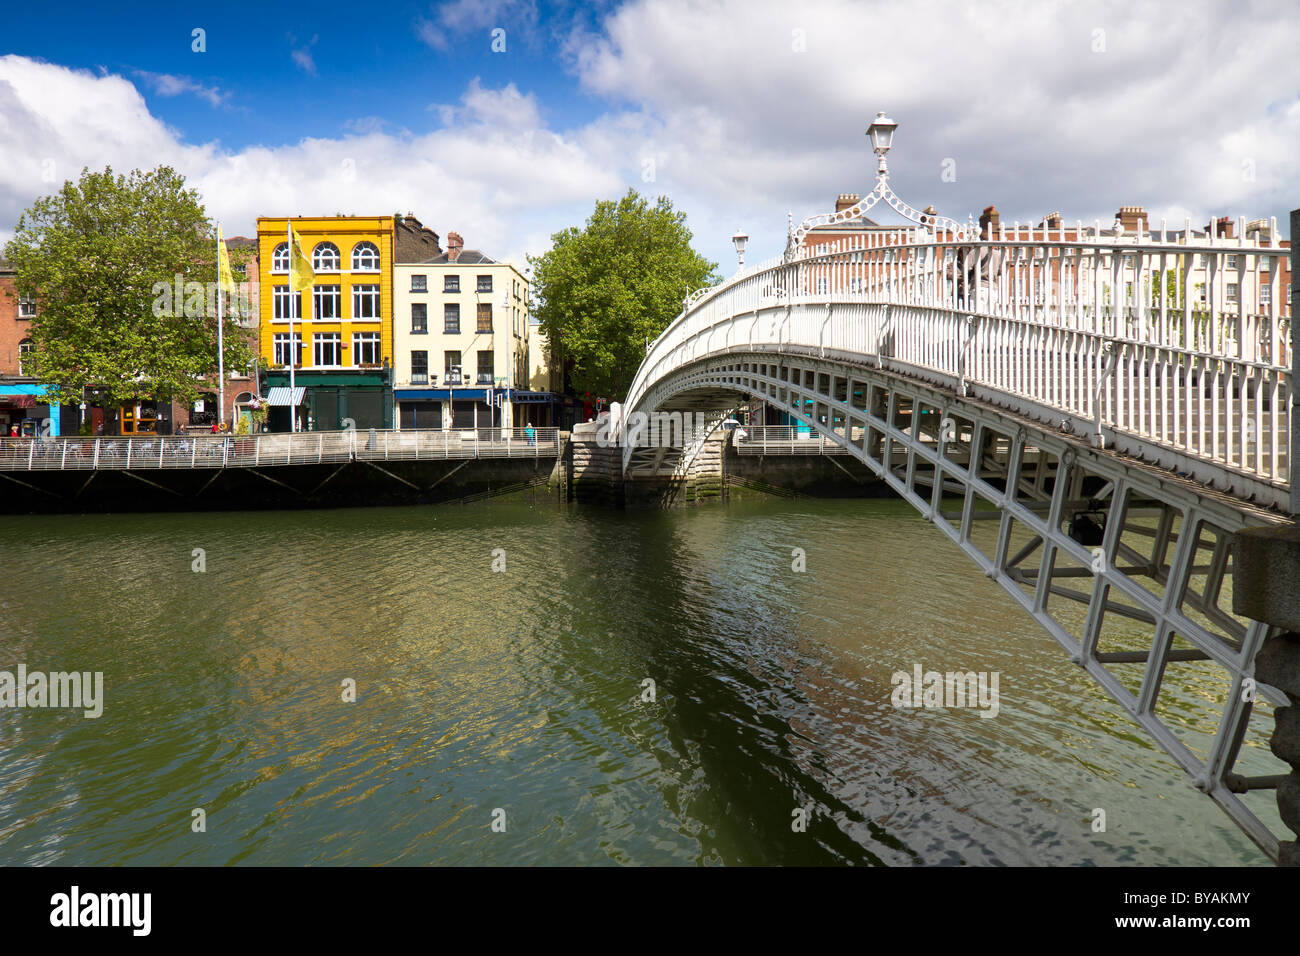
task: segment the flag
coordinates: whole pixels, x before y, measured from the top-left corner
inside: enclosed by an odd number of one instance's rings
[[[303,251],[297,235],[293,231],[290,223],[289,228],[290,243],[289,258],[290,286],[293,291],[300,292],[310,288],[315,278],[315,274],[309,259]]]
[[[228,249],[223,239],[220,225],[218,225],[218,249],[219,287],[226,291],[233,297],[237,297],[239,290],[232,273]]]

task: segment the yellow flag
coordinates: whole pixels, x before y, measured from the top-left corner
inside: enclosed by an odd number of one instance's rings
[[[239,291],[233,276],[227,247],[222,237],[221,227],[218,225],[218,252],[219,286],[227,291],[231,296],[237,296]]]
[[[309,259],[303,251],[298,236],[289,225],[290,242],[289,259],[290,286],[293,291],[300,292],[310,288],[315,278],[315,274]]]

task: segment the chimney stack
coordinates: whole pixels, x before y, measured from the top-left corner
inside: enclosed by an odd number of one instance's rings
[[[1045,224],[1048,229],[1060,229],[1062,226],[1062,216],[1059,211],[1055,211],[1045,216]]]
[[[979,219],[980,235],[985,236],[990,235],[989,229],[990,225],[995,235],[1000,227],[1000,215],[993,204],[983,210]]]
[[[1224,216],[1212,221],[1207,227],[1207,232],[1211,234],[1214,238],[1235,238],[1234,233],[1234,224],[1230,217]]]
[[[836,213],[849,208],[859,202],[860,198],[859,194],[839,194],[836,203]]]
[[[1125,234],[1132,234],[1144,231],[1147,217],[1144,207],[1140,206],[1122,206],[1116,216],[1124,230]]]
[[[447,254],[449,262],[456,262],[463,248],[463,239],[460,234],[454,231],[449,231],[447,235]]]

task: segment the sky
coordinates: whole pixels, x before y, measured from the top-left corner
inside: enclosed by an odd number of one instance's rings
[[[442,236],[457,230],[470,248],[519,263],[548,249],[553,232],[583,223],[599,199],[615,199],[631,188],[649,196],[667,195],[686,216],[698,250],[730,273],[736,263],[730,237],[738,229],[750,235],[749,262],[781,253],[788,221],[832,210],[838,193],[871,191],[876,166],[864,133],[878,109],[900,123],[889,159],[891,187],[907,202],[962,220],[995,203],[1005,221],[1039,221],[1048,213],[1109,225],[1121,205],[1143,205],[1155,224],[1202,226],[1212,216],[1278,217],[1284,236],[1290,208],[1300,207],[1300,9],[1294,0],[1218,2],[936,2],[932,0],[634,0],[586,3],[527,0],[453,0],[443,3],[138,3],[129,16],[106,4],[24,3],[6,11],[0,43],[0,243],[10,238],[21,211],[87,166],[125,171],[167,164],[182,172],[228,235],[253,235],[256,216],[413,213]],[[877,221],[901,221],[878,206]]]

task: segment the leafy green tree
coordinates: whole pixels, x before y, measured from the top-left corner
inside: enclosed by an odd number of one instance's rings
[[[58,388],[63,403],[80,402],[83,387],[95,387],[110,405],[169,395],[187,403],[210,386],[203,380],[217,373],[216,266],[215,232],[195,191],[185,187],[184,178],[168,166],[145,172],[135,170],[126,176],[83,169],[79,183],[65,182],[60,191],[37,201],[21,215],[4,255],[15,265],[17,292],[36,296],[38,307],[31,326],[31,365],[39,381]],[[226,368],[245,367],[252,359],[251,349],[227,306],[224,339]],[[242,260],[241,250],[232,249],[232,263]]]
[[[552,234],[552,248],[541,257],[528,257],[534,269],[535,313],[550,345],[552,362],[571,362],[570,381],[575,390],[615,398],[624,396],[645,353],[646,341],[656,338],[680,311],[687,293],[718,281],[716,266],[693,251],[684,213],[675,211],[670,200],[662,195],[654,204],[631,189],[621,200],[600,200],[582,230],[574,227]]]

